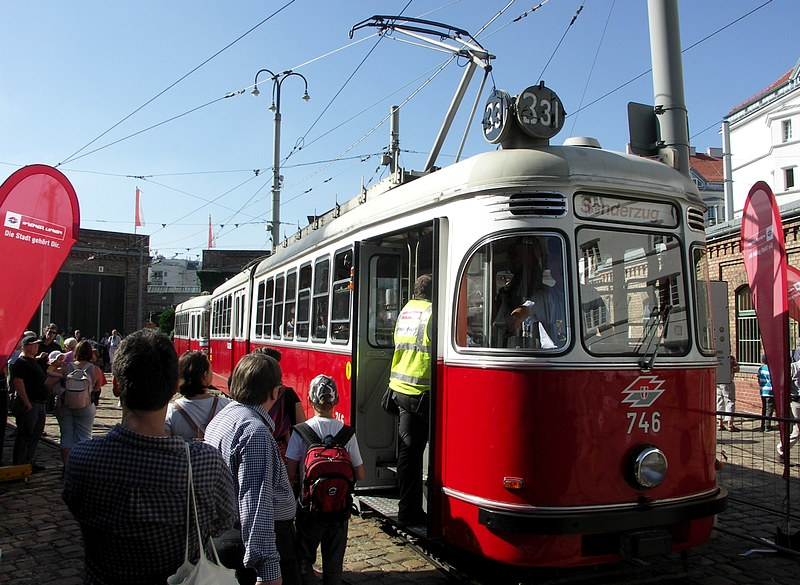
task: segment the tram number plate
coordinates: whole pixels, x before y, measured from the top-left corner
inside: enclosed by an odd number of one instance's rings
[[[636,412],[631,412],[627,413],[627,417],[629,420],[629,425],[627,431],[628,436],[633,432],[634,428],[642,429],[645,434],[654,433],[659,433],[661,425],[660,413],[656,411],[651,414],[644,412],[638,413],[638,418]]]

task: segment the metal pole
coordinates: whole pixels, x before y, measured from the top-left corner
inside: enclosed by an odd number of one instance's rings
[[[138,275],[137,298],[137,313],[136,324],[137,330],[141,330],[143,325],[142,320],[142,315],[143,309],[142,305],[143,267],[142,265],[143,261],[143,237],[139,242],[139,252]]]
[[[390,172],[393,176],[397,172],[399,165],[399,151],[400,109],[398,106],[391,106],[390,131],[390,143],[389,150],[391,159],[390,166]]]
[[[660,159],[665,162],[670,162],[674,154],[673,167],[686,176],[690,176],[689,167],[690,163],[688,121],[685,103],[678,8],[677,0],[648,0],[648,7],[651,43],[651,55],[656,113],[660,115],[661,143],[659,147]]]
[[[475,60],[473,58],[466,66],[459,86],[454,96],[443,123],[424,168],[424,172],[430,172],[434,166],[445,139],[471,79],[477,67]]]
[[[723,150],[723,165],[724,187],[725,209],[725,217],[726,221],[731,221],[734,217],[734,203],[732,173],[732,156],[730,144],[730,122],[727,120],[723,120],[721,129]]]
[[[263,72],[269,73],[273,82],[273,106],[269,109],[274,111],[273,177],[272,195],[273,203],[271,232],[273,244],[273,251],[277,248],[280,237],[280,201],[281,187],[280,164],[280,147],[281,115],[280,111],[281,99],[281,84],[287,77],[296,76],[302,78],[305,85],[304,93],[302,97],[303,101],[309,101],[307,80],[303,75],[290,70],[275,74],[268,69],[261,69],[256,74],[252,94],[255,96],[259,95],[257,84],[259,74]]]
[[[276,77],[274,81],[276,94],[276,108],[274,120],[274,143],[273,148],[274,152],[273,163],[272,209],[272,230],[271,228],[273,247],[275,251],[280,241],[280,193],[281,189],[280,182],[280,132],[281,126],[280,97],[281,83]]]

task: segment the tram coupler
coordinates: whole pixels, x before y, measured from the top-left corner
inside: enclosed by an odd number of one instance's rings
[[[664,529],[657,529],[655,530],[643,530],[623,533],[620,538],[620,555],[625,558],[634,559],[660,555],[665,555],[672,552],[672,537],[668,531]]]

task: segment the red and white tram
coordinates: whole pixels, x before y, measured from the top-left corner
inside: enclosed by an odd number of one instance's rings
[[[691,178],[662,163],[600,148],[596,141],[568,141],[561,147],[548,142],[563,125],[564,111],[556,95],[540,83],[511,98],[503,91],[493,91],[484,111],[483,136],[503,149],[478,155],[434,172],[412,173],[398,167],[396,147],[390,176],[277,245],[273,254],[219,286],[210,297],[209,349],[217,386],[225,389],[234,364],[253,348],[267,344],[282,350],[283,382],[296,389],[308,414],[307,390],[310,379],[322,373],[334,376],[342,396],[335,415],[355,428],[367,475],[359,485],[361,502],[392,518],[396,512],[397,422],[380,407],[392,360],[394,323],[420,274],[433,276],[431,417],[426,466],[427,525],[408,529],[490,560],[521,567],[570,567],[679,551],[708,541],[715,515],[725,509],[727,494],[716,483],[715,432],[716,359],[711,316],[702,200]],[[489,71],[490,56],[464,31],[422,20],[376,16],[368,26],[401,30],[395,19],[413,23],[406,31],[451,40],[468,63],[457,96],[461,96],[474,66]],[[459,101],[456,97],[425,168],[430,171]],[[525,302],[531,317],[510,331],[507,315]],[[685,112],[680,102],[660,113]],[[680,146],[689,136],[670,136]]]
[[[393,352],[393,322],[420,274],[432,273],[434,284],[434,371],[427,473],[428,535],[479,555],[515,566],[575,566],[681,550],[704,543],[710,536],[714,515],[724,509],[726,494],[716,485],[715,432],[715,355],[710,313],[702,202],[693,181],[659,162],[588,146],[567,145],[505,149],[481,154],[413,180],[390,178],[327,214],[279,246],[273,255],[221,285],[210,297],[210,352],[218,385],[223,387],[236,360],[260,344],[280,348],[284,383],[296,389],[309,413],[306,392],[309,381],[320,372],[334,376],[342,395],[336,416],[355,427],[368,475],[359,488],[376,491],[364,500],[378,509],[387,502],[380,488],[393,489],[397,442],[396,421],[380,408]],[[552,303],[551,316],[508,332],[503,315],[535,291],[542,306]]]
[[[209,333],[211,298],[207,293],[181,303],[175,307],[175,320],[173,334],[175,348],[179,355],[189,350],[208,351],[209,343]]]

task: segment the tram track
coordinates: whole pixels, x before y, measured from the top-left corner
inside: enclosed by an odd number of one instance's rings
[[[612,585],[618,584],[641,585],[653,583],[685,583],[692,573],[688,554],[684,553],[656,557],[647,561],[637,559],[608,564],[562,569],[549,568],[533,569],[519,569],[496,563],[426,539],[415,533],[407,531],[384,518],[376,516],[385,532],[402,540],[405,545],[448,578],[448,582],[466,585]]]

